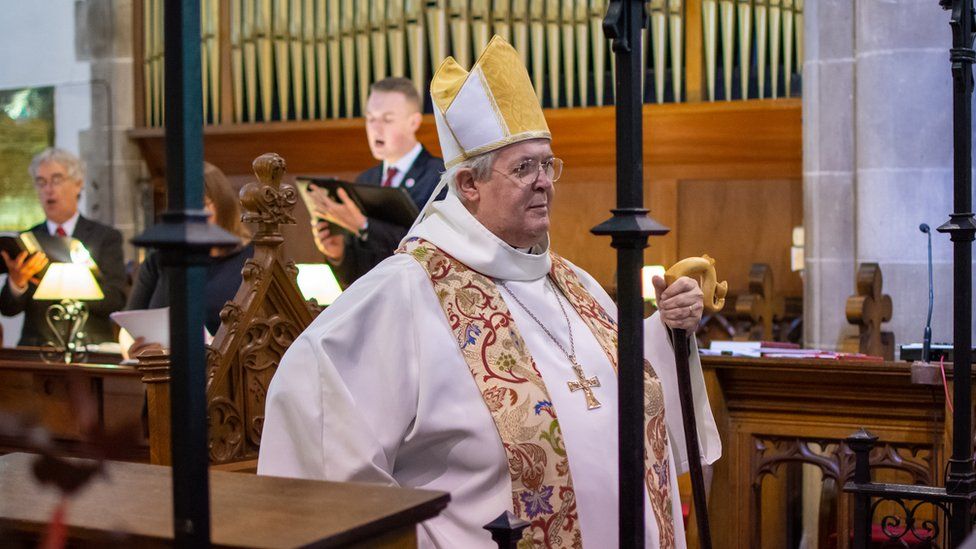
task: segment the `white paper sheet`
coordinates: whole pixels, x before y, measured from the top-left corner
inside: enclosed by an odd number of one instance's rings
[[[169,348],[170,344],[169,315],[169,307],[163,308],[112,312],[110,318],[128,332],[134,338],[143,337],[147,343],[157,343],[165,348]]]

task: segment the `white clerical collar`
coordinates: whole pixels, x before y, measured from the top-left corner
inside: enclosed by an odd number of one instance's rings
[[[55,236],[59,226],[61,226],[67,235],[68,236],[72,236],[80,216],[80,212],[76,211],[73,216],[63,223],[59,224],[47,219],[46,224],[48,231],[51,236]]]
[[[551,264],[548,234],[543,243],[533,246],[528,253],[517,250],[493,234],[471,215],[451,190],[444,199],[428,205],[427,216],[407,234],[407,238],[418,237],[429,241],[470,268],[492,278],[517,281],[531,281],[544,277],[550,272]]]
[[[398,186],[412,166],[415,161],[421,152],[423,147],[418,141],[413,148],[395,162],[391,164],[386,161],[383,162],[383,174],[387,173],[388,168],[393,167],[397,169],[396,175],[393,182],[394,187]]]

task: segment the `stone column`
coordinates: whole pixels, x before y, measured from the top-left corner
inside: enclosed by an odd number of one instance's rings
[[[893,321],[889,324],[898,344],[922,341],[927,303],[926,239],[917,226],[925,222],[934,229],[948,220],[952,207],[952,119],[951,76],[948,52],[951,42],[948,12],[939,8],[937,2],[913,0],[857,1],[856,80],[857,207],[856,246],[858,262],[878,262],[882,267],[885,291],[893,298]],[[933,341],[952,341],[952,259],[950,239],[936,232],[933,241],[936,305],[933,315]]]
[[[81,134],[81,153],[88,165],[88,215],[121,231],[125,240],[124,250],[128,259],[134,258],[135,250],[127,241],[143,227],[140,187],[142,162],[137,146],[127,138],[126,131],[134,126],[134,105],[132,22],[132,0],[89,0],[76,2],[76,26],[78,58],[91,61],[91,107],[92,117],[91,128]]]
[[[855,42],[854,5],[852,0],[815,0],[806,3],[803,78],[803,169],[805,248],[804,295],[804,340],[807,347],[834,349],[845,325],[844,308],[846,298],[853,292],[854,282],[856,204],[855,198]]]
[[[879,262],[884,276],[884,292],[892,296],[894,305],[893,320],[884,329],[894,332],[897,344],[921,341],[927,302],[926,240],[917,227],[924,222],[934,229],[946,221],[951,208],[951,77],[947,54],[950,43],[949,16],[934,0],[822,0],[808,3],[805,25],[807,59],[804,64],[804,222],[806,227],[805,340],[811,347],[834,348],[842,335],[850,331],[844,313],[844,300],[852,293],[857,266],[866,262]],[[933,235],[936,305],[933,317],[933,341],[951,341],[951,245],[947,236]]]

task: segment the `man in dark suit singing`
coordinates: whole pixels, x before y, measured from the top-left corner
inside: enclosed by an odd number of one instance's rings
[[[365,118],[368,143],[373,157],[382,162],[359,175],[355,182],[361,184],[404,188],[420,210],[425,205],[445,168],[442,159],[432,156],[417,140],[415,135],[421,123],[422,100],[412,82],[406,78],[392,77],[373,83],[367,100]],[[317,247],[325,256],[343,287],[349,285],[395,251],[408,228],[392,224],[379,219],[367,218],[340,189],[338,201],[331,200],[325,191],[313,190],[312,195],[322,216],[351,231],[349,235],[333,234],[328,230],[328,222],[314,222],[313,231]]]
[[[48,148],[34,157],[29,168],[46,220],[30,229],[44,251],[29,255],[25,252],[11,258],[6,252],[0,252],[8,272],[7,280],[0,292],[0,313],[8,317],[25,312],[23,329],[19,344],[40,346],[55,341],[46,320],[46,311],[52,302],[34,300],[33,295],[39,282],[38,277],[49,261],[48,254],[63,255],[68,248],[69,237],[82,243],[94,263],[93,271],[104,295],[104,300],[88,303],[89,317],[86,327],[87,342],[116,341],[108,315],[124,306],[124,269],[121,234],[113,228],[82,217],[78,210],[78,203],[84,182],[84,165],[74,154],[57,148]],[[55,257],[54,259],[88,261],[85,257]]]

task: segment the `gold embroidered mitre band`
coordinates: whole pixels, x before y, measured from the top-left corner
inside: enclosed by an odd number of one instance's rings
[[[434,74],[430,88],[438,134],[446,167],[451,167],[464,160],[520,141],[551,137],[542,109],[526,70],[517,51],[502,38],[495,35],[470,71],[466,71],[451,57],[446,58]]]

